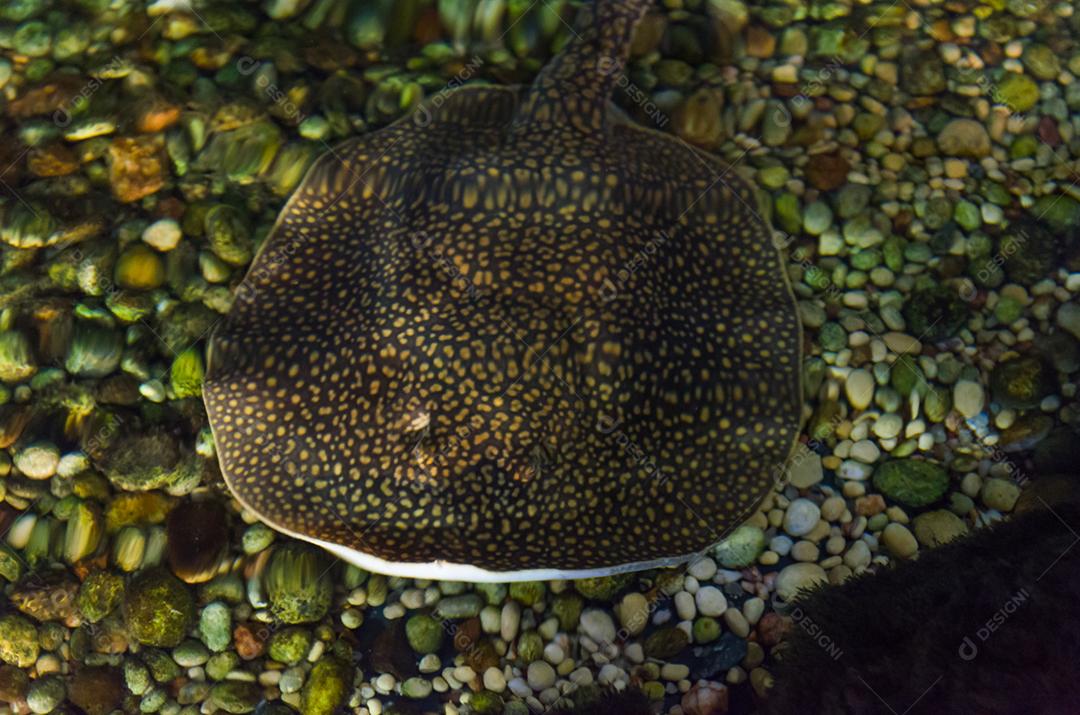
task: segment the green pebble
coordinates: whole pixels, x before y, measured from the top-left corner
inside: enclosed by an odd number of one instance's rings
[[[264,524],[260,522],[249,526],[242,536],[242,547],[245,554],[252,555],[257,554],[263,551],[273,543],[275,536],[275,532]]]
[[[328,656],[320,659],[312,669],[302,690],[300,711],[302,715],[332,715],[345,699],[351,689],[352,670],[348,665],[334,657]]]
[[[475,593],[471,593],[441,599],[435,606],[435,615],[442,619],[458,619],[471,618],[477,616],[483,606],[483,599]]]
[[[972,231],[978,228],[981,224],[981,218],[979,209],[976,205],[966,200],[959,200],[955,206],[953,212],[953,217],[960,226],[966,231]]]
[[[890,371],[892,387],[904,398],[909,397],[913,391],[921,395],[924,394],[927,384],[923,372],[914,359],[905,354],[898,357]]]
[[[672,626],[668,626],[657,630],[646,639],[643,646],[646,657],[664,660],[675,656],[683,650],[688,644],[689,640],[686,634],[682,629]]]
[[[873,477],[873,483],[886,497],[903,505],[914,508],[924,507],[937,501],[943,497],[949,486],[949,477],[947,472],[938,465],[924,460],[904,459],[892,459],[881,464],[876,468]]]
[[[13,330],[0,331],[0,380],[12,383],[20,382],[33,376],[37,371],[37,366],[29,338],[21,332]]]
[[[935,285],[912,294],[902,310],[909,331],[927,342],[937,342],[952,337],[965,325],[970,315],[970,306],[960,297],[955,289],[946,285]]]
[[[765,533],[758,527],[750,525],[741,525],[714,547],[714,555],[723,568],[734,569],[739,569],[747,567],[753,564],[765,549],[766,545]]]
[[[217,681],[222,680],[234,669],[239,665],[240,661],[239,657],[234,651],[226,651],[212,656],[207,662],[205,668],[206,674],[213,680]]]
[[[803,214],[803,228],[806,233],[815,236],[820,236],[831,226],[833,219],[832,209],[823,201],[818,200],[810,203],[806,207]]]
[[[783,192],[775,200],[776,217],[781,229],[790,234],[798,234],[803,224],[803,218],[799,198],[791,192]]]
[[[1023,303],[1015,298],[1007,295],[1000,298],[994,309],[994,316],[1002,323],[1008,325],[1018,320],[1022,317],[1024,309]]]
[[[123,339],[119,332],[98,324],[80,320],[76,324],[64,366],[68,373],[81,377],[98,378],[107,376],[119,367],[123,352]]]
[[[991,95],[994,101],[1004,105],[1013,112],[1026,112],[1033,108],[1039,99],[1039,88],[1035,81],[1026,75],[1009,72],[997,86]]]
[[[36,662],[39,652],[39,644],[37,631],[32,623],[20,615],[10,613],[0,618],[0,661],[21,668],[28,668]]]
[[[141,657],[147,666],[154,681],[158,683],[166,683],[173,680],[181,674],[181,670],[179,666],[168,653],[160,649],[154,648],[147,648],[141,651]]]
[[[204,231],[213,253],[226,263],[233,266],[244,266],[252,259],[252,244],[250,231],[240,211],[227,204],[218,204],[205,213]]]
[[[201,639],[211,651],[220,652],[228,648],[232,638],[232,615],[228,606],[220,602],[214,602],[205,606],[200,613],[198,631]]]
[[[529,608],[542,600],[546,592],[546,588],[543,582],[535,581],[528,581],[526,582],[514,582],[509,585],[509,596],[523,605]]]
[[[245,585],[238,573],[228,573],[216,577],[200,587],[200,601],[205,602],[216,600],[222,600],[228,603],[238,604],[245,599]]]
[[[942,423],[952,407],[951,391],[939,386],[935,386],[927,392],[923,407],[926,418],[933,423]]]
[[[490,691],[482,691],[477,693],[472,694],[468,702],[470,712],[476,715],[507,715],[504,711],[504,703],[501,697],[497,694]],[[521,715],[525,715],[529,712],[527,706]]]
[[[22,574],[23,562],[22,558],[16,551],[6,544],[0,544],[0,576],[11,583],[16,582]]]
[[[401,692],[403,696],[413,699],[421,699],[426,698],[431,694],[433,687],[431,682],[421,677],[412,677],[405,680],[401,687]]]
[[[634,574],[614,574],[616,575],[594,577],[583,579],[573,580],[574,589],[587,599],[607,602],[611,602],[637,578]]]
[[[990,375],[990,384],[993,400],[1003,407],[1021,409],[1035,408],[1046,397],[1055,391],[1057,380],[1053,372],[1042,359],[1032,356],[1021,356],[997,363]]]
[[[1021,134],[1015,138],[1009,148],[1009,155],[1011,159],[1017,159],[1031,157],[1035,155],[1041,143],[1035,135],[1031,134]]]
[[[269,640],[268,653],[273,660],[289,665],[298,663],[307,657],[313,642],[313,637],[309,629],[301,627],[286,627],[274,633]]]
[[[141,573],[132,580],[127,589],[124,602],[124,615],[129,631],[135,640],[145,645],[173,647],[181,642],[189,629],[194,616],[194,603],[188,590],[182,582],[163,569],[152,569]]]
[[[150,687],[152,682],[149,670],[143,663],[133,658],[129,658],[124,661],[123,670],[124,680],[127,688],[135,695],[143,695]]]
[[[485,600],[488,605],[501,605],[505,599],[508,593],[508,588],[506,584],[496,583],[479,583],[474,585],[474,590],[478,593],[485,597]]]
[[[191,397],[200,397],[202,393],[202,386],[205,373],[202,354],[202,350],[193,346],[183,351],[173,360],[170,370],[170,379],[173,392],[178,400]]]
[[[410,617],[406,622],[405,628],[407,641],[414,651],[422,655],[436,653],[442,644],[444,631],[440,621],[426,614],[417,614]]]
[[[297,542],[290,542],[277,547],[271,556],[264,578],[264,582],[271,611],[275,617],[287,624],[293,624],[317,622],[324,617],[330,605],[333,587],[329,574],[329,565],[321,551],[311,546]]]
[[[585,602],[577,593],[565,592],[556,595],[551,604],[551,610],[558,620],[560,630],[568,632],[577,626]]]
[[[182,667],[187,668],[200,666],[206,663],[210,656],[210,652],[202,642],[194,639],[187,639],[174,649],[172,653],[175,662]]]
[[[50,52],[52,45],[52,37],[48,25],[41,21],[33,20],[22,24],[16,29],[12,39],[12,45],[16,52],[32,57],[43,57]]]
[[[1066,194],[1039,196],[1030,212],[1037,216],[1053,230],[1059,233],[1063,233],[1080,224],[1080,201]]]
[[[215,684],[210,691],[210,698],[219,709],[234,715],[240,715],[253,712],[262,698],[262,692],[257,683],[247,681],[227,680]]]
[[[848,339],[847,333],[842,326],[838,323],[830,321],[825,323],[821,328],[818,335],[818,342],[824,350],[831,352],[837,352],[847,347]]]
[[[721,634],[721,625],[715,618],[709,617],[699,617],[694,622],[692,626],[693,641],[697,644],[702,644],[709,643],[716,640]]]
[[[519,661],[523,664],[529,664],[542,658],[544,645],[543,640],[539,634],[535,631],[525,631],[518,638],[516,649]]]
[[[879,265],[882,259],[882,252],[876,249],[867,249],[859,251],[852,255],[850,260],[853,268],[862,271],[869,271]]]
[[[323,117],[316,115],[305,118],[298,127],[298,132],[301,137],[316,141],[322,140],[331,134],[331,127],[328,121]]]
[[[760,185],[768,189],[778,189],[782,188],[790,177],[787,168],[781,165],[772,166],[766,167],[758,171],[757,180]]]
[[[55,711],[67,696],[64,681],[60,676],[50,675],[39,678],[31,682],[26,696],[27,705],[32,713],[38,714],[51,713]]]
[[[168,700],[168,694],[162,687],[156,687],[148,691],[139,702],[139,708],[140,712],[149,713],[155,713],[161,710]]]
[[[838,217],[845,220],[853,218],[862,212],[869,204],[872,194],[872,188],[863,184],[849,184],[843,186],[837,193],[835,197],[835,206]]]
[[[1057,54],[1048,46],[1041,44],[1032,44],[1027,46],[1022,56],[1022,61],[1025,67],[1036,79],[1050,81],[1056,79],[1061,70],[1061,64]]]

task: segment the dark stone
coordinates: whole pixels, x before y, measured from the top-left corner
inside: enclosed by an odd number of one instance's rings
[[[903,308],[903,315],[907,324],[907,331],[918,339],[930,342],[937,342],[950,338],[964,326],[969,316],[969,305],[965,303],[954,289],[944,285],[936,285],[913,293]]]
[[[1020,356],[997,364],[990,376],[990,385],[994,401],[1006,408],[1026,409],[1038,406],[1042,399],[1051,394],[1056,386],[1056,377],[1042,359],[1032,356]]]
[[[1004,259],[1005,270],[1010,280],[1023,285],[1030,286],[1047,276],[1057,265],[1059,250],[1059,240],[1040,224],[1028,217],[1010,223],[1001,239],[998,252]]]
[[[88,715],[106,715],[119,707],[124,695],[124,686],[121,673],[115,668],[108,666],[81,667],[70,679],[67,687],[68,699]]]
[[[206,581],[213,577],[217,566],[228,548],[229,536],[227,516],[225,509],[219,502],[212,500],[182,502],[170,512],[167,521],[168,560],[171,570],[182,580],[188,583],[197,583]]]
[[[417,665],[416,656],[409,645],[405,633],[405,624],[403,620],[399,619],[388,624],[376,638],[370,652],[371,667],[377,672],[384,672],[392,674],[400,681],[420,674]]]
[[[691,665],[691,680],[696,681],[700,679],[721,679],[727,670],[737,665],[746,657],[748,649],[747,641],[730,632],[724,632],[717,641],[706,647],[693,649],[695,659]]]

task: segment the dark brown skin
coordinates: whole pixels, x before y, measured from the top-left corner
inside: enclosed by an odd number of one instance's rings
[[[774,467],[789,455],[801,419],[800,326],[784,267],[748,186],[714,158],[667,135],[635,126],[614,112],[608,100],[647,2],[602,0],[579,22],[576,39],[544,68],[531,88],[465,87],[431,101],[415,117],[346,143],[318,161],[284,210],[238,293],[235,306],[213,339],[205,396],[227,481],[235,495],[272,525],[394,562],[446,561],[506,573],[527,569],[604,570],[684,557],[706,546],[747,517],[771,487]]]

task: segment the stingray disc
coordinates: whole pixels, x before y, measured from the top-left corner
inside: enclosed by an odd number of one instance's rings
[[[793,446],[801,416],[800,325],[785,268],[750,188],[721,162],[673,137],[639,127],[617,113],[607,99],[619,78],[633,28],[647,3],[602,1],[586,11],[577,35],[528,88],[465,87],[430,101],[415,115],[340,146],[317,161],[282,212],[236,295],[234,306],[213,337],[204,395],[227,483],[240,501],[275,529],[317,543],[363,568],[413,577],[484,580],[580,577],[679,563],[752,515]]]

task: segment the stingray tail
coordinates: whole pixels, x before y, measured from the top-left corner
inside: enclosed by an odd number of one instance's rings
[[[539,73],[519,108],[514,128],[519,131],[546,126],[565,126],[569,124],[585,132],[599,132],[605,128],[607,103],[625,68],[635,27],[653,0],[594,0],[591,4],[583,7],[567,44]]]

